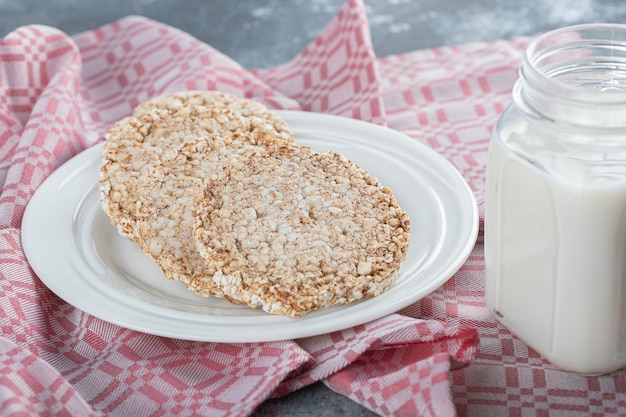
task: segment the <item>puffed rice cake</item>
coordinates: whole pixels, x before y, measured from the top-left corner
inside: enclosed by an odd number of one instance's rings
[[[136,241],[134,226],[136,222],[136,197],[138,190],[137,183],[147,162],[152,160],[160,150],[153,142],[156,135],[149,135],[153,120],[150,114],[157,112],[156,118],[161,121],[171,115],[182,117],[188,107],[200,105],[208,108],[210,113],[205,113],[206,120],[194,119],[200,122],[196,130],[219,135],[232,132],[243,132],[264,133],[285,140],[293,141],[293,134],[282,119],[262,104],[255,101],[242,98],[227,93],[212,91],[186,91],[163,95],[152,99],[137,106],[133,115],[117,122],[107,133],[103,152],[104,161],[101,167],[99,186],[102,205],[111,222],[117,227],[119,232],[130,239]],[[171,137],[172,143],[164,145],[166,147],[176,146],[187,138],[180,135]]]
[[[213,278],[208,288],[193,288],[198,293],[212,292],[215,284],[227,300],[261,308],[269,313],[299,318],[308,312],[381,294],[395,281],[408,247],[410,222],[407,213],[400,209],[391,191],[354,163],[337,153],[319,153],[308,148],[284,142],[272,142],[232,159],[224,168],[224,175],[212,178],[207,185],[204,197],[199,201],[196,220],[195,236],[198,250],[206,262],[209,273]]]
[[[191,286],[197,281],[206,282],[204,263],[195,249],[193,234],[196,195],[202,192],[205,181],[220,173],[220,159],[229,158],[249,147],[262,146],[263,140],[291,140],[292,134],[288,129],[275,130],[276,116],[250,118],[222,106],[207,107],[194,104],[161,107],[155,106],[149,111],[142,111],[117,123],[109,132],[104,147],[104,159],[100,175],[100,193],[103,208],[120,233],[136,243],[161,267],[165,276]],[[200,152],[204,159],[190,161],[187,156]]]
[[[281,139],[292,141],[293,135],[286,122],[263,104],[257,101],[241,98],[232,94],[216,91],[205,91],[191,90],[166,94],[151,99],[137,106],[134,111],[134,116],[140,116],[149,113],[155,109],[174,110],[186,105],[199,105],[207,107],[213,107],[226,108],[248,119],[253,131],[273,135]]]

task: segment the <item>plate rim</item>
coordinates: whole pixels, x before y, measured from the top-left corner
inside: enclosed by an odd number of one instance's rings
[[[85,159],[83,164],[96,157],[104,142],[99,142],[76,155],[51,173],[37,189],[28,203],[23,216],[21,228],[23,249],[27,260],[43,284],[65,301],[82,311],[108,322],[125,328],[159,336],[198,341],[221,342],[258,342],[302,338],[349,328],[393,313],[427,296],[452,277],[464,264],[476,243],[479,231],[479,218],[476,198],[470,187],[453,164],[433,149],[401,132],[390,128],[343,116],[301,111],[277,110],[274,112],[291,124],[305,122],[314,127],[316,123],[341,125],[343,129],[365,129],[387,135],[391,135],[417,149],[419,154],[434,159],[438,166],[444,167],[462,190],[469,205],[461,214],[468,217],[463,224],[468,227],[467,235],[449,265],[441,271],[437,277],[428,281],[427,285],[422,286],[422,296],[385,308],[378,308],[379,313],[369,315],[362,319],[355,319],[351,311],[351,305],[343,306],[344,313],[332,318],[333,323],[309,329],[304,326],[291,326],[292,322],[306,320],[313,313],[298,319],[275,316],[274,323],[263,327],[268,329],[261,338],[256,332],[254,337],[243,332],[239,335],[206,334],[192,334],[175,326],[169,329],[147,328],[118,318],[104,317],[100,314],[96,314],[83,304],[68,299],[67,294],[54,285],[54,279],[50,280],[45,271],[40,258],[38,259],[36,249],[42,245],[36,242],[37,236],[32,225],[37,223],[35,215],[39,200],[47,188],[56,183],[70,182],[80,167],[80,162]],[[281,326],[289,322],[290,331],[286,333],[275,328],[272,334],[271,327]],[[241,316],[233,320],[233,316],[228,316],[233,321],[250,321],[252,316]],[[103,296],[116,302],[110,293]],[[192,319],[196,314],[184,316],[186,320]],[[376,143],[375,148],[384,148],[383,144]],[[83,278],[88,284],[94,286],[90,279]],[[263,317],[271,316],[262,312]],[[139,316],[146,313],[139,311]]]

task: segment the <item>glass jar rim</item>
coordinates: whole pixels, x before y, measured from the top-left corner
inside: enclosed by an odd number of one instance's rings
[[[531,41],[526,48],[521,71],[526,79],[534,83],[551,83],[554,90],[559,92],[570,100],[592,102],[597,101],[620,104],[626,104],[626,84],[622,90],[593,90],[565,82],[546,74],[537,67],[538,62],[545,58],[546,54],[551,53],[554,48],[582,47],[586,45],[590,45],[598,47],[600,43],[605,43],[605,47],[623,48],[626,58],[626,24],[608,23],[591,23],[564,27],[543,33]],[[619,32],[623,35],[620,39],[601,37],[590,37],[586,38],[575,35],[598,33],[602,31],[614,34]],[[626,71],[626,59],[623,64]]]
[[[514,99],[524,113],[534,118],[561,122],[575,126],[605,129],[626,128],[626,24],[595,23],[570,26],[544,33],[530,42],[526,49],[520,71],[520,79],[514,90]]]

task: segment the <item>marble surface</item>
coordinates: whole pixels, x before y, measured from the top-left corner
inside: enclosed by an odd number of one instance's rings
[[[92,29],[131,14],[142,15],[178,28],[209,44],[248,68],[262,68],[274,66],[289,61],[322,31],[343,4],[343,0],[58,0],[0,0],[0,37],[20,26],[35,23],[53,26],[70,34]],[[365,0],[375,50],[379,57],[421,49],[467,42],[524,36],[555,28],[579,23],[606,22],[626,23],[626,2],[622,0],[418,0]],[[375,415],[364,408],[317,383],[284,398],[267,401],[258,408],[252,417],[324,417],[335,416],[350,417]]]
[[[0,37],[19,26],[32,23],[48,24],[71,34],[91,29],[131,14],[143,15],[181,29],[208,43],[246,67],[269,67],[286,62],[318,35],[343,4],[344,0],[110,0],[103,2],[96,0],[0,0]],[[378,56],[400,53],[414,50],[477,40],[487,40],[534,34],[541,31],[572,24],[592,22],[626,22],[626,3],[622,0],[423,0],[365,0],[374,46]]]

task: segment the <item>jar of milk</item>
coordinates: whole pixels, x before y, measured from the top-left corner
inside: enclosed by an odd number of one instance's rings
[[[502,115],[494,131],[490,146],[487,173],[485,220],[486,305],[500,322],[555,365],[565,370],[586,374],[608,373],[626,366],[626,25],[592,24],[564,28],[541,35],[528,46],[513,94],[513,102]]]

